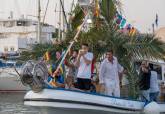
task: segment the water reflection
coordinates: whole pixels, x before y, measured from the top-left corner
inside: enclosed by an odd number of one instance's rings
[[[38,111],[40,110],[38,110],[33,107],[28,107],[23,105],[23,98],[25,93],[0,93],[0,114],[42,114]]]

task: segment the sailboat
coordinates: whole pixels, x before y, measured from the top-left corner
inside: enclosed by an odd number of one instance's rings
[[[19,77],[15,71],[13,67],[15,66],[17,69],[19,73],[21,69],[21,65],[17,64],[18,63],[14,60],[9,60],[11,59],[6,60],[0,59],[0,92],[20,92],[28,90],[29,89],[25,86],[23,86],[21,82]]]

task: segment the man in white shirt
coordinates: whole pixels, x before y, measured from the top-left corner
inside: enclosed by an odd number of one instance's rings
[[[93,53],[88,52],[89,50],[88,44],[82,44],[82,48],[79,52],[77,59],[76,64],[78,68],[77,80],[78,88],[82,90],[86,90],[84,91],[90,90],[91,82],[91,66],[93,58]]]
[[[113,56],[113,51],[111,50],[110,49],[107,53],[107,57],[106,55],[107,59],[106,57],[101,64],[99,75],[99,79],[101,86],[105,88],[105,94],[108,95],[112,96],[112,95],[116,97],[120,97],[120,92],[119,77],[119,73],[122,73],[123,72],[123,68],[118,62],[117,58]]]

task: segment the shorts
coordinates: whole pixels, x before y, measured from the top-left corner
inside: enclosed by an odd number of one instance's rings
[[[91,84],[91,79],[87,79],[77,78],[77,85],[78,89],[85,90],[90,90]]]

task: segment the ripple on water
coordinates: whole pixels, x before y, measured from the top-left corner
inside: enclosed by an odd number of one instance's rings
[[[40,111],[32,107],[28,107],[24,105],[23,104],[23,97],[25,93],[0,93],[0,114],[42,114],[39,112]]]

